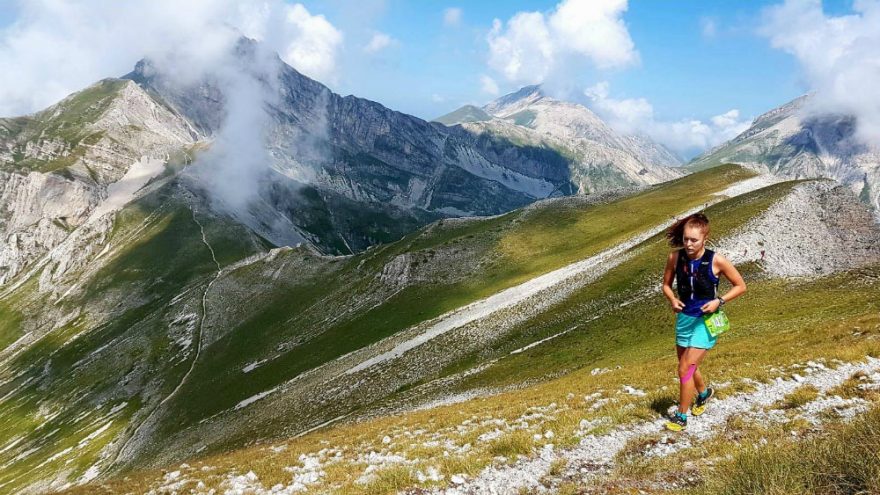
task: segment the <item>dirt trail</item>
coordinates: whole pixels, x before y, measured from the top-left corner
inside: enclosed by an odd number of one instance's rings
[[[661,232],[668,227],[668,222],[653,227],[593,256],[542,275],[440,316],[435,319],[434,323],[419,334],[395,345],[392,349],[374,356],[348,369],[346,373],[351,374],[398,357],[408,351],[452,330],[489,317],[502,310],[513,307],[550,289],[558,290],[560,288],[567,294],[572,288],[561,287],[565,282],[591,271],[592,281],[620,264],[625,258],[621,255],[633,247]],[[759,176],[738,183],[718,193],[703,205],[684,212],[679,216],[685,216],[704,209],[727,198],[744,194],[779,181],[775,177]],[[537,304],[535,308],[543,307],[543,304]]]
[[[207,285],[202,295],[202,313],[197,326],[194,338],[196,345],[196,351],[188,369],[176,386],[166,397],[162,399],[126,440],[119,450],[110,466],[116,466],[129,455],[131,446],[137,441],[142,429],[151,424],[153,418],[170,399],[176,395],[186,382],[194,369],[200,355],[202,347],[203,326],[207,316],[207,297],[208,293],[221,274],[222,270],[214,251],[206,237],[203,225],[197,220],[195,208],[192,212],[193,221],[199,226],[202,240],[210,252],[213,261],[217,268],[215,275]]]
[[[510,466],[488,467],[475,477],[456,486],[434,491],[446,495],[516,493],[520,490],[546,490],[545,480],[575,480],[579,483],[589,483],[591,479],[609,472],[614,466],[614,458],[630,440],[643,436],[663,433],[665,420],[659,418],[655,420],[622,426],[605,435],[586,435],[575,448],[556,451],[549,449],[541,450],[538,456],[522,460]],[[843,415],[850,415],[862,411],[866,406],[863,400],[853,399],[847,400],[836,396],[828,397],[822,394],[843,382],[857,372],[865,372],[876,386],[880,381],[880,359],[868,357],[865,362],[843,363],[833,369],[822,364],[810,362],[803,369],[804,376],[797,374],[787,380],[780,377],[768,384],[760,384],[754,392],[739,394],[711,401],[706,413],[699,417],[690,417],[687,430],[683,432],[665,434],[672,443],[658,442],[646,455],[662,457],[692,446],[698,442],[716,436],[728,419],[736,415],[751,414],[760,415],[763,408],[777,405],[785,396],[801,386],[812,385],[820,391],[820,396],[802,408],[808,420],[814,420],[823,410],[836,409]],[[557,459],[567,460],[567,468],[560,474],[549,476],[552,462]],[[774,421],[772,413],[762,421]]]

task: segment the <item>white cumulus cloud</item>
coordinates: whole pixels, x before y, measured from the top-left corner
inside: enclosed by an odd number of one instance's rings
[[[751,121],[741,119],[739,111],[736,109],[711,117],[708,122],[697,119],[685,119],[677,121],[666,121],[655,118],[653,105],[646,98],[631,98],[617,99],[610,96],[610,85],[604,81],[586,89],[584,93],[590,101],[590,107],[615,129],[626,134],[644,134],[661,143],[684,157],[688,157],[729,140],[747,129]]]
[[[286,46],[283,51],[282,57],[285,61],[307,76],[326,82],[335,82],[337,75],[336,59],[343,40],[343,35],[322,15],[312,15],[301,3],[290,6],[285,6],[287,23],[283,25],[286,36]]]
[[[880,140],[880,71],[880,2],[873,0],[856,0],[853,5],[854,14],[835,16],[825,14],[819,0],[787,0],[783,3],[767,8],[764,12],[764,21],[761,31],[770,41],[772,46],[793,55],[800,63],[811,91],[815,94],[808,111],[819,113],[832,113],[856,116],[856,134],[863,142],[877,144]]]
[[[287,4],[281,0],[242,3],[231,0],[197,0],[186,2],[167,0],[112,2],[97,1],[61,2],[54,0],[30,0],[19,4],[18,17],[0,32],[0,116],[18,115],[39,110],[105,77],[118,77],[130,71],[140,58],[149,57],[174,70],[179,79],[196,77],[225,54],[240,33],[264,41],[286,61],[305,74],[325,82],[333,82],[337,72],[337,60],[343,34],[321,15],[313,15],[300,4]]]
[[[519,84],[533,84],[545,82],[549,78],[563,74],[578,66],[588,64],[600,69],[611,69],[625,67],[639,62],[639,56],[622,17],[627,8],[627,0],[563,0],[550,13],[534,12],[518,12],[505,23],[496,18],[487,36],[489,48],[488,62],[490,67],[504,76],[508,81]]]
[[[487,75],[482,75],[480,78],[481,87],[481,91],[485,93],[496,97],[499,93],[499,89],[498,85],[494,79]]]

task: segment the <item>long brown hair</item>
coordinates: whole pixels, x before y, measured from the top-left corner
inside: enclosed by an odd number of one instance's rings
[[[701,211],[682,218],[678,220],[669,228],[665,234],[670,246],[678,248],[684,247],[684,243],[683,239],[684,229],[688,226],[692,226],[699,227],[707,237],[709,233],[709,219]]]

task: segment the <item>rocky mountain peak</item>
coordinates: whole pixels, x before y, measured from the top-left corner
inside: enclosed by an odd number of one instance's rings
[[[494,115],[501,116],[509,114],[515,108],[520,108],[536,102],[548,96],[543,90],[541,85],[530,85],[522,88],[514,92],[500,97],[486,104],[482,109],[489,114]]]
[[[784,178],[807,178],[822,177],[835,179],[848,186],[864,203],[873,207],[876,217],[880,220],[880,148],[868,146],[855,138],[855,120],[853,116],[818,112],[811,107],[812,95],[807,94],[769,111],[756,118],[749,129],[727,142],[694,159],[687,167],[693,171],[709,168],[724,163],[736,163],[764,172],[769,172]]]

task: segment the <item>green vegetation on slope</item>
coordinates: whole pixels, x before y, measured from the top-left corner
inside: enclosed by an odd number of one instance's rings
[[[402,455],[420,460],[416,467],[441,466],[442,474],[476,473],[499,453],[525,453],[543,443],[519,431],[492,442],[476,442],[476,437],[487,430],[475,430],[459,436],[456,429],[472,418],[499,418],[511,423],[537,406],[558,403],[562,411],[539,428],[555,431],[554,444],[571,445],[581,419],[611,418],[611,425],[654,418],[675,401],[675,356],[672,344],[672,311],[659,293],[622,305],[651,283],[658,284],[667,248],[658,236],[637,247],[633,257],[572,297],[573,302],[553,306],[523,327],[521,340],[503,343],[505,351],[565,328],[566,320],[584,323],[575,331],[500,361],[463,383],[459,391],[488,386],[535,384],[523,389],[453,405],[329,428],[285,443],[286,450],[271,450],[262,445],[196,460],[193,464],[215,466],[217,474],[251,468],[264,483],[290,482],[285,466],[298,465],[298,455],[333,447],[341,448],[352,461],[328,469],[327,483],[338,483],[340,493],[366,493],[367,488],[354,482],[365,467],[353,461],[357,454],[381,449],[383,435],[421,431],[440,434],[438,448],[400,445]],[[734,330],[724,336],[702,367],[711,383],[731,382],[730,388],[719,386],[721,396],[741,390],[743,377],[766,382],[775,378],[769,369],[817,359],[850,361],[880,355],[880,302],[880,264],[814,279],[779,280],[763,277],[759,265],[740,266],[749,284],[749,292],[729,305]],[[717,204],[708,210],[716,239],[727,234],[784,195],[794,183],[783,183]],[[160,473],[138,473],[108,485],[108,489],[144,491]],[[446,439],[458,445],[473,444],[466,457],[442,455]],[[582,397],[596,393],[616,401],[595,411]],[[594,313],[584,303],[589,299],[609,305],[598,320],[586,322]],[[625,384],[649,392],[645,397],[614,394]],[[863,479],[874,474],[870,458],[853,470]],[[698,449],[684,453],[677,463],[698,461],[705,453]],[[758,465],[740,467],[742,480],[754,479]],[[223,474],[206,476],[209,487],[219,485]],[[593,367],[613,370],[596,376],[589,372]],[[762,482],[773,487],[773,469]],[[809,474],[803,469],[794,469],[793,477]],[[537,325],[536,333],[526,334],[527,325]],[[414,481],[399,473],[410,487]],[[722,490],[716,493],[744,493]]]
[[[85,145],[95,144],[104,134],[100,132],[89,132],[88,127],[100,117],[127,82],[115,79],[105,79],[63,100],[53,107],[30,116],[7,119],[0,119],[0,142],[11,143],[13,160],[11,167],[15,170],[33,170],[43,172],[57,171],[71,165],[85,154]],[[41,145],[45,143],[56,143],[60,147],[55,153],[44,158],[25,157],[25,148],[29,145]]]
[[[469,378],[463,387],[500,386],[556,374],[583,367],[606,365],[616,357],[629,354],[629,348],[640,347],[646,351],[646,344],[653,342],[664,353],[673,318],[664,297],[658,292],[621,310],[616,307],[636,298],[648,288],[659,287],[665,258],[670,249],[662,232],[638,245],[631,258],[551,309],[519,324],[511,334],[512,339],[497,344],[499,353],[506,353],[531,342],[554,335],[576,326],[575,330],[528,351],[507,356],[490,368]],[[705,210],[711,221],[713,238],[726,236],[788,193],[797,181],[779,184],[713,205]],[[732,304],[729,311],[735,319],[741,304]],[[632,323],[631,314],[639,314],[638,324]],[[646,323],[667,322],[666,326]],[[591,316],[599,316],[595,320],[587,321]]]
[[[790,438],[759,447],[744,447],[730,463],[724,465],[719,472],[707,480],[706,484],[693,492],[707,495],[800,494],[808,493],[834,495],[871,494],[880,492],[880,406],[876,406],[867,413],[848,424],[838,425],[815,438],[799,441]]]
[[[697,174],[660,185],[639,194],[603,204],[569,205],[565,199],[551,208],[541,207],[529,208],[490,219],[461,222],[440,221],[398,241],[349,258],[324,261],[311,256],[311,262],[323,264],[327,269],[290,272],[292,279],[266,286],[259,278],[260,264],[244,267],[230,275],[241,283],[254,285],[261,298],[248,300],[248,308],[236,308],[237,314],[224,320],[231,330],[213,344],[193,373],[191,383],[173,403],[166,434],[233,407],[254,394],[268,390],[306,371],[404,329],[557,268],[595,254],[650,227],[668,222],[674,215],[707,202],[713,193],[754,174],[737,166],[726,166],[708,173]],[[467,274],[446,280],[441,276],[408,284],[366,307],[351,306],[354,301],[370,299],[370,293],[376,289],[376,277],[396,256],[411,255],[434,267],[443,268],[450,253],[465,256]],[[244,365],[272,358],[249,373],[241,373]],[[289,262],[302,266],[298,251]]]
[[[100,450],[120,433],[147,400],[139,394],[166,394],[176,386],[192,359],[194,341],[185,342],[195,328],[182,328],[200,318],[201,293],[216,268],[192,213],[173,182],[132,203],[119,212],[107,242],[118,249],[110,250],[108,262],[92,277],[83,281],[82,296],[71,296],[60,303],[62,314],[79,311],[79,316],[48,333],[10,361],[4,373],[15,377],[0,386],[0,431],[0,447],[17,441],[31,450],[25,455],[14,448],[0,453],[0,464],[11,463],[0,473],[0,485],[19,487],[70,467],[72,477],[82,475],[97,460]],[[259,248],[241,227],[218,218],[197,213],[220,264],[229,264],[255,252]],[[3,300],[3,312],[40,311],[40,304],[55,305],[35,289],[38,273],[11,297]],[[20,331],[21,320],[4,320],[4,332]],[[95,437],[86,439],[109,421],[113,423]],[[174,322],[180,315],[188,315],[183,324]],[[183,333],[176,341],[172,332]]]
[[[472,105],[466,105],[456,110],[433,120],[434,121],[448,126],[461,123],[486,121],[492,119],[492,116],[488,114],[480,108]]]

